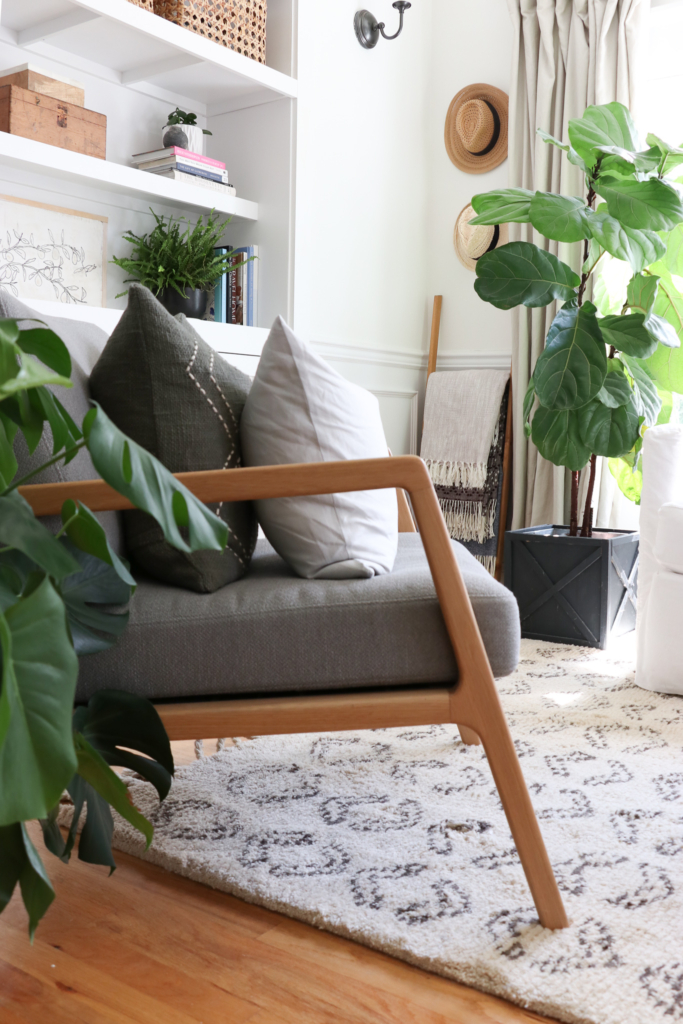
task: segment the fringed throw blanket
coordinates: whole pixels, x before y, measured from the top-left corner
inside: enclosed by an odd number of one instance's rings
[[[509,371],[475,370],[433,373],[428,383],[421,455],[428,466],[451,537],[461,542],[493,573],[495,564],[502,481],[502,464],[507,407],[506,390],[509,379]]]

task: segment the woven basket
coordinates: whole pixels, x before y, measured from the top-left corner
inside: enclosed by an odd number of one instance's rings
[[[130,3],[154,13],[154,0],[129,0]]]
[[[154,0],[154,10],[156,14],[170,21],[249,57],[265,65],[266,45],[266,24],[267,0]]]

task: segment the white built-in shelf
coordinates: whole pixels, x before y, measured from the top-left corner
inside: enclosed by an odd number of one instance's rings
[[[167,179],[141,170],[67,150],[0,131],[0,162],[27,171],[40,173],[111,192],[123,193],[150,201],[162,201],[165,205],[181,209],[215,210],[220,213],[252,222],[258,220],[258,203],[202,187]]]
[[[297,95],[297,81],[291,77],[170,22],[125,0],[1,0],[0,38],[26,50],[62,61],[72,67],[143,92],[150,86],[192,99],[208,116]]]

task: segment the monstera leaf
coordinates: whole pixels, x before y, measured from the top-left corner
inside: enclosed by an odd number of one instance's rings
[[[558,312],[549,331],[544,352],[539,357],[534,372],[535,390],[541,404],[550,409],[578,409],[596,396],[603,384],[607,368],[605,348],[594,306],[588,302],[580,308],[574,303],[569,303]]]
[[[77,767],[71,728],[71,715],[78,671],[78,662],[70,641],[63,602],[49,579],[43,578],[32,592],[7,609],[0,617],[0,638],[3,660],[0,699],[0,826],[35,818],[45,818],[56,803]]]
[[[107,563],[78,549],[67,541],[63,542],[80,566],[80,571],[64,579],[59,588],[64,603],[74,649],[79,656],[96,653],[110,648],[123,633],[128,623],[129,613],[122,608],[130,601],[132,589]]]
[[[79,570],[79,565],[60,543],[46,529],[34,515],[30,506],[15,490],[5,497],[0,497],[0,540],[2,544],[11,546],[26,554],[53,578],[59,580],[70,574]]]
[[[186,552],[202,549],[223,550],[227,541],[228,529],[224,522],[201,502],[160,463],[144,449],[125,436],[97,405],[87,416],[83,425],[88,447],[95,467],[104,480],[132,502],[137,508],[150,514],[162,528],[166,540],[179,550]],[[185,540],[181,531],[184,527],[188,530],[189,542]]]
[[[533,415],[531,436],[534,443],[543,457],[554,464],[564,466],[574,471],[582,470],[591,457],[591,451],[584,443],[580,434],[577,412],[567,410],[561,411],[545,408],[540,406]]]
[[[529,221],[529,209],[530,203],[534,196],[534,192],[519,188],[494,190],[488,193],[475,195],[472,199],[472,207],[478,215],[468,223],[476,225],[496,225],[510,222],[525,223]]]
[[[558,195],[550,193],[537,192],[529,205],[529,217],[534,228],[545,237],[567,243],[578,241],[590,236],[589,217],[590,211],[582,199]]]
[[[586,447],[594,454],[612,458],[622,456],[631,450],[638,437],[639,423],[638,414],[632,401],[613,408],[597,400],[581,408],[577,413],[581,438]]]
[[[621,104],[616,102],[604,105],[588,107],[580,119],[569,120],[568,131],[570,143],[589,168],[593,168],[603,154],[603,149],[617,147],[622,150],[636,152],[641,149],[637,131],[627,108]]]
[[[55,898],[55,894],[42,862],[22,822],[17,822],[0,828],[0,912],[2,912],[9,901],[17,883],[21,888],[23,901],[29,916],[29,935],[32,942],[37,925]]]
[[[662,256],[666,250],[666,245],[656,232],[648,230],[640,230],[626,227],[608,213],[606,204],[601,204],[597,212],[588,218],[587,222],[592,236],[600,246],[617,259],[628,262],[634,271],[639,272]]]
[[[531,307],[545,306],[555,299],[566,301],[575,296],[580,279],[568,266],[551,254],[530,243],[522,242],[512,242],[486,253],[477,262],[475,289],[481,298],[502,309],[509,309],[521,304]]]

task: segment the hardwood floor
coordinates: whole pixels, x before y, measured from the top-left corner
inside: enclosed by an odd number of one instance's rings
[[[117,852],[118,869],[109,880],[104,870],[74,861],[67,867],[50,857],[47,863],[58,897],[37,932],[33,948],[27,939],[25,912],[17,895],[0,917],[0,1022],[6,1024],[208,1024],[436,1024],[530,1024],[545,1019],[350,942],[204,887]],[[173,744],[178,764],[193,758],[192,744]]]

